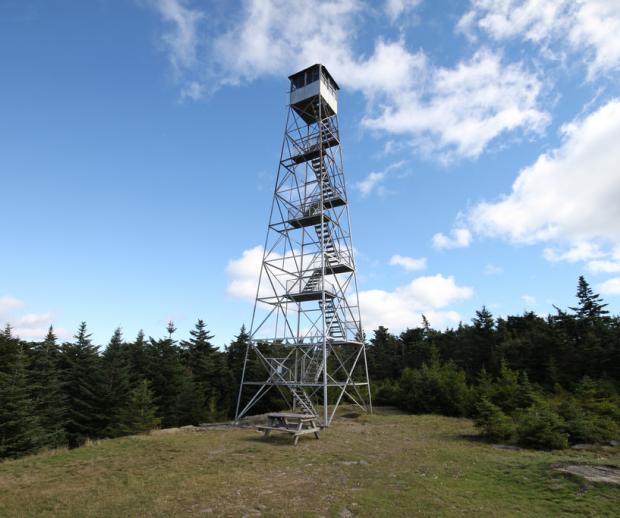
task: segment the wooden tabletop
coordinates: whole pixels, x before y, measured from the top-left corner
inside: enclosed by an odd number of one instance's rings
[[[301,419],[305,420],[312,419],[317,419],[317,416],[310,414],[302,414],[282,412],[277,413],[271,413],[267,414],[268,419],[269,418],[295,419]]]

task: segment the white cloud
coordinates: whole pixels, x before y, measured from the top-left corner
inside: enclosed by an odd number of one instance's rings
[[[182,88],[181,93],[181,100],[190,99],[196,101],[202,99],[205,95],[205,89],[204,85],[196,81],[192,81]]]
[[[451,249],[468,247],[471,243],[472,239],[471,232],[466,228],[458,228],[451,231],[451,238],[442,233],[435,234],[432,239],[432,246],[437,249]]]
[[[53,324],[54,315],[50,312],[44,313],[30,313],[19,316],[15,316],[12,311],[22,309],[26,305],[23,301],[9,296],[0,297],[0,315],[2,318],[2,325],[6,324],[10,324],[13,335],[25,339],[35,340],[42,339],[48,332],[49,326]],[[59,337],[64,338],[71,336],[64,328],[57,328],[54,333]]]
[[[188,2],[184,0],[152,0],[152,4],[166,23],[170,30],[163,35],[163,41],[167,48],[171,63],[178,73],[196,64],[199,43],[198,32],[198,24],[205,15],[199,10],[188,6]]]
[[[430,152],[443,151],[447,160],[453,155],[474,158],[481,154],[493,140],[502,134],[520,129],[527,132],[541,132],[548,122],[549,116],[538,108],[538,100],[542,90],[542,84],[538,78],[527,72],[518,64],[504,65],[499,55],[490,51],[479,51],[468,61],[459,62],[454,68],[427,68],[421,78],[412,79],[409,84],[402,84],[400,90],[388,99],[379,116],[368,116],[363,120],[367,127],[392,133],[410,136],[416,145]]]
[[[467,216],[470,227],[480,234],[504,238],[514,243],[529,244],[545,242],[567,245],[573,249],[565,253],[547,252],[548,258],[567,260],[583,260],[596,258],[599,254],[598,243],[605,243],[620,246],[620,176],[618,166],[620,159],[620,100],[616,99],[609,102],[581,120],[577,120],[563,128],[564,141],[559,148],[539,156],[535,163],[523,169],[512,186],[512,192],[495,202],[484,202],[474,207]]]
[[[256,298],[258,282],[263,256],[263,247],[259,245],[255,247],[244,251],[243,250],[241,258],[232,260],[228,264],[226,268],[226,273],[230,279],[227,289],[227,294],[233,297],[252,301]]]
[[[620,277],[615,277],[617,278],[612,278],[598,285],[597,284],[597,288],[602,294],[607,295],[620,295]]]
[[[403,160],[390,165],[384,170],[380,172],[372,172],[367,175],[365,179],[356,183],[355,186],[360,192],[364,199],[374,192],[380,195],[383,195],[387,193],[383,184],[384,184],[386,178],[390,172],[399,169],[407,163]]]
[[[16,319],[12,322],[15,327],[19,327],[28,328],[42,324],[51,322],[52,317],[51,313],[38,314],[34,313],[30,313],[22,316]]]
[[[414,9],[420,4],[422,0],[386,0],[384,9],[385,9],[386,14],[393,24],[400,16],[409,11]]]
[[[373,329],[380,325],[384,325],[396,330],[409,326],[418,325],[423,312],[426,316],[434,327],[444,327],[457,324],[461,319],[459,313],[445,308],[454,302],[470,298],[474,291],[469,287],[458,286],[452,276],[446,277],[438,275],[415,278],[411,283],[389,292],[382,290],[367,290],[359,293],[363,324],[366,329]],[[263,246],[257,246],[243,252],[240,258],[229,261],[226,272],[230,280],[226,291],[230,296],[247,300],[254,301],[263,254]],[[405,257],[403,262],[408,265],[409,261],[423,261]]]
[[[587,268],[590,272],[594,274],[607,273],[616,273],[620,272],[620,261],[600,260],[594,260],[587,263]]]
[[[504,271],[502,267],[497,265],[491,264],[486,264],[484,270],[485,275],[498,275],[502,273]]]
[[[594,51],[595,60],[589,64],[590,75],[609,69],[616,69],[620,67],[620,3],[615,0],[590,0],[586,2],[581,2],[576,14],[576,21],[569,32],[569,40],[574,47],[583,46]]]
[[[243,251],[241,257],[237,259],[230,260],[226,268],[226,273],[230,280],[225,291],[229,296],[254,302],[256,298],[263,257],[263,247],[259,245],[253,248]],[[299,256],[299,251],[295,251],[295,256],[288,254],[284,256],[273,251],[269,254],[267,260],[269,267],[263,271],[263,276],[260,287],[260,297],[271,297],[283,294],[286,288],[287,282],[294,279],[295,275],[288,273],[297,271]],[[314,263],[306,264],[306,268],[320,267],[320,261],[317,256]]]
[[[383,325],[395,331],[420,324],[422,314],[426,315],[433,327],[445,327],[458,324],[461,319],[459,314],[452,310],[444,309],[449,305],[460,300],[471,298],[473,291],[470,287],[459,287],[452,276],[446,277],[438,274],[434,276],[419,277],[408,284],[397,288],[393,291],[386,291],[377,289],[364,291],[359,293],[364,328],[371,330]]]
[[[545,259],[551,262],[568,262],[572,263],[585,261],[597,258],[604,255],[598,244],[586,242],[579,242],[563,252],[559,252],[556,248],[545,248],[543,251],[543,255]]]
[[[14,297],[10,296],[4,296],[0,298],[0,316],[12,310],[17,309],[24,307],[24,302]]]
[[[591,77],[600,72],[620,68],[620,2],[613,0],[471,0],[471,9],[461,18],[456,29],[475,39],[476,30],[483,31],[496,40],[518,38],[540,44],[546,49],[551,45],[558,43],[562,46],[562,51],[567,50],[583,53],[583,60],[587,65]]]
[[[359,190],[363,197],[369,196],[373,191],[382,189],[382,184],[384,180],[387,173],[385,172],[372,172],[367,175],[365,179],[356,183],[355,187]]]
[[[29,339],[36,340],[44,338],[53,322],[54,316],[51,312],[39,314],[35,313],[30,313],[14,319],[10,321],[14,335],[24,339]],[[60,338],[67,338],[71,335],[65,328],[54,328],[55,335]]]
[[[433,66],[422,50],[410,51],[403,39],[390,41],[378,36],[370,53],[360,54],[354,50],[357,37],[364,29],[364,16],[373,11],[360,0],[301,2],[290,0],[246,0],[239,13],[229,13],[226,21],[209,23],[219,31],[198,36],[197,24],[207,15],[177,0],[159,0],[156,4],[164,19],[176,29],[165,36],[174,68],[185,72],[182,97],[198,98],[220,87],[248,82],[264,76],[284,76],[316,62],[324,63],[342,87],[363,93],[367,101],[367,111],[362,121],[370,129],[404,136],[425,153],[438,154],[444,160],[455,157],[476,157],[498,136],[512,131],[539,132],[545,127],[549,116],[538,108],[538,100],[542,86],[537,77],[526,71],[518,64],[504,64],[500,56],[490,51],[479,51],[470,59],[445,68]],[[413,3],[401,1],[392,3],[389,12],[400,13]],[[381,181],[380,173],[375,173],[374,180]]]
[[[390,265],[395,265],[403,267],[407,271],[415,271],[425,269],[427,265],[427,258],[414,258],[403,256],[397,254],[392,256],[389,262]]]
[[[524,295],[521,297],[527,306],[531,306],[536,305],[537,301],[537,300],[534,296],[528,295]]]

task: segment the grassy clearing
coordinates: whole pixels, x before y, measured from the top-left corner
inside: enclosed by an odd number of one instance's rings
[[[322,435],[320,441],[303,437],[295,448],[288,438],[274,436],[265,441],[253,430],[183,432],[107,440],[72,451],[58,451],[0,464],[0,516],[350,516],[453,516],[466,514],[480,516],[612,516],[620,503],[620,489],[598,485],[585,485],[575,479],[564,477],[550,468],[565,461],[604,464],[620,464],[619,451],[587,452],[583,451],[547,452],[501,450],[475,440],[475,432],[469,420],[440,417],[387,414],[340,421]]]

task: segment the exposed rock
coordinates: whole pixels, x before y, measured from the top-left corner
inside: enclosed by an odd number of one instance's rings
[[[598,446],[594,444],[576,444],[571,447],[571,449],[585,451],[590,451],[599,449],[599,446]]]
[[[620,468],[616,466],[604,465],[569,464],[568,464],[566,465],[556,466],[554,469],[559,472],[574,475],[584,479],[590,482],[616,485],[620,485]]]
[[[522,448],[515,446],[511,445],[497,444],[493,444],[492,447],[499,450],[518,451],[522,450]]]

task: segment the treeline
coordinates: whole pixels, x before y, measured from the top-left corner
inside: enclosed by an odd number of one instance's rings
[[[169,323],[165,338],[146,338],[141,331],[134,341],[125,341],[120,329],[116,330],[104,350],[93,344],[85,322],[81,324],[73,341],[60,344],[51,327],[43,342],[26,342],[14,337],[8,324],[0,336],[0,458],[20,456],[43,448],[76,447],[91,439],[114,437],[147,431],[157,427],[172,427],[226,419],[233,414],[233,407],[248,337],[243,326],[238,337],[222,352],[213,345],[211,335],[202,320],[198,320],[188,340],[176,341],[174,324]]]
[[[528,446],[557,448],[580,442],[605,442],[617,438],[620,421],[620,317],[611,317],[599,296],[580,277],[577,306],[544,318],[531,313],[497,319],[483,307],[470,324],[443,331],[433,330],[425,319],[422,327],[409,329],[397,336],[380,326],[368,344],[367,353],[374,404],[394,405],[413,413],[432,413],[473,417],[484,435],[493,440],[518,443]],[[230,419],[234,416],[238,387],[249,337],[244,327],[228,347],[217,348],[204,322],[199,319],[188,338],[178,341],[173,323],[169,323],[164,338],[147,338],[141,331],[135,339],[127,342],[118,328],[105,348],[93,344],[85,323],[81,324],[72,341],[59,343],[51,327],[43,342],[27,342],[14,337],[9,325],[0,334],[0,458],[13,458],[45,448],[76,447],[89,440],[143,432],[159,427],[171,427]],[[257,413],[282,408],[285,404],[276,391],[269,392],[253,410]],[[265,370],[256,360],[247,366],[247,379],[264,379]],[[281,357],[286,354],[282,345],[259,345],[266,356]]]
[[[496,319],[484,306],[470,324],[444,331],[432,330],[425,319],[422,328],[408,329],[397,337],[382,327],[376,330],[368,348],[369,367],[372,377],[375,404],[394,405],[412,413],[428,413],[472,417],[483,434],[490,439],[543,448],[562,448],[579,443],[603,443],[617,439],[620,422],[620,317],[610,316],[600,296],[593,291],[584,278],[580,276],[577,293],[578,305],[544,318],[530,312],[517,316]]]

